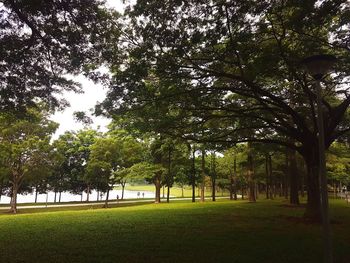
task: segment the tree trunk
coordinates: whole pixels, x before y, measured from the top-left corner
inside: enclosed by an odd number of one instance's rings
[[[272,171],[272,158],[270,154],[268,156],[268,163],[269,179],[269,189],[270,187],[269,195],[270,199],[274,199],[274,198],[276,195],[276,188],[273,181],[275,180],[273,180]],[[273,189],[270,188],[273,187]]]
[[[288,188],[289,188],[288,184],[289,180],[289,153],[288,155],[289,150],[290,149],[286,148],[285,161],[285,176],[283,182],[283,194],[285,199],[289,199],[289,193]]]
[[[183,184],[181,188],[182,192],[182,199],[184,196],[184,188]]]
[[[54,203],[56,203],[56,201],[57,191],[55,189],[54,196]]]
[[[266,184],[266,190],[265,188],[266,195],[266,199],[269,199],[270,197],[270,178],[269,174],[270,176],[269,167],[269,154],[266,154],[265,157],[265,168]]]
[[[167,186],[167,203],[169,203],[170,195],[170,186]]]
[[[110,190],[108,187],[107,191],[106,196],[104,207],[104,208],[108,208],[109,194]]]
[[[155,203],[160,203],[161,201],[160,197],[161,187],[160,177],[161,176],[157,175],[154,182],[156,190],[155,195]]]
[[[166,200],[168,204],[169,203],[170,197],[170,186],[172,183],[171,166],[171,162],[172,152],[171,147],[169,147],[168,152],[168,166],[167,183],[167,196]]]
[[[60,190],[59,195],[59,204],[61,201],[61,194],[62,192]]]
[[[99,197],[100,193],[98,189],[97,193],[97,197],[96,201],[99,201]]]
[[[290,203],[295,205],[299,205],[298,186],[298,182],[299,174],[296,159],[296,151],[292,149],[288,149],[289,165],[289,169],[290,189]]]
[[[121,183],[122,187],[122,191],[121,200],[125,199],[124,198],[124,193],[126,182],[126,181],[122,182]]]
[[[320,190],[319,179],[318,168],[317,153],[312,154],[312,153],[307,157],[306,161],[307,171],[306,181],[307,179],[307,205],[306,210],[304,216],[312,221],[321,222],[322,216],[321,218],[320,195]]]
[[[86,202],[89,202],[90,190],[90,186],[88,183],[87,188],[87,192],[86,190],[87,193]]]
[[[191,175],[192,191],[192,202],[195,202],[195,186],[196,188],[195,183],[196,174],[195,159],[195,153],[196,151],[194,146],[193,144],[192,157],[192,171]]]
[[[203,202],[205,201],[205,151],[203,147],[202,151],[201,158],[201,189],[200,201]]]
[[[165,186],[163,184],[162,191],[162,198],[166,197],[165,196]]]
[[[216,187],[216,178],[214,178],[216,177],[212,178],[212,201],[216,201],[216,191],[215,193]]]
[[[19,185],[17,182],[14,182],[12,188],[12,192],[11,205],[11,209],[10,211],[15,214],[17,213],[17,196]]]
[[[230,193],[230,200],[233,200],[234,198],[234,184],[233,186],[234,182],[233,175],[230,171],[230,185],[229,189]]]
[[[36,185],[35,194],[35,203],[37,203],[38,192],[38,188]]]
[[[248,197],[250,202],[256,202],[255,189],[254,173],[253,158],[252,150],[250,141],[249,143],[248,141],[248,169],[247,173],[249,188],[249,197]]]

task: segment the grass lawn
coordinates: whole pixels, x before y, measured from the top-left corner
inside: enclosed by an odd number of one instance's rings
[[[277,262],[281,263],[292,262],[321,262],[321,226],[307,223],[301,220],[303,208],[289,207],[280,200],[266,201],[261,199],[254,204],[243,201],[220,200],[215,203],[211,202],[199,203],[179,202],[141,205],[106,209],[68,211],[0,216],[0,262],[75,262],[184,262]],[[331,211],[333,222],[335,257],[337,263],[350,263],[350,206],[343,200],[331,200]]]

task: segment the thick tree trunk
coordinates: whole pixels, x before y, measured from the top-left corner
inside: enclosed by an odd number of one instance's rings
[[[161,201],[160,194],[161,196],[161,184],[159,176],[156,176],[154,183],[155,185],[156,190],[155,195],[155,203],[160,203]]]
[[[203,202],[205,201],[205,151],[206,150],[202,149],[201,160],[201,188],[200,201]]]
[[[321,222],[322,218],[321,216],[320,197],[320,187],[319,183],[318,164],[317,153],[312,154],[312,153],[307,157],[306,161],[307,171],[306,181],[307,179],[307,205],[306,210],[304,216],[309,219],[313,221]]]
[[[256,202],[255,190],[254,171],[253,160],[253,156],[250,142],[248,142],[248,169],[247,173],[249,189],[249,194],[248,198],[250,202]]]
[[[295,205],[299,205],[298,186],[298,182],[299,174],[296,159],[296,151],[294,150],[290,149],[288,150],[289,164],[289,169],[290,189],[290,203]]]
[[[15,214],[17,213],[17,198],[18,190],[19,186],[18,183],[13,183],[12,192],[11,205],[11,209],[10,211]]]

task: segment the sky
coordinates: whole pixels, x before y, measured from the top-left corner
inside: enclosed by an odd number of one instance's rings
[[[82,124],[75,121],[72,114],[76,111],[83,111],[88,112],[95,106],[97,102],[102,102],[106,96],[106,90],[100,84],[96,84],[81,75],[74,77],[72,78],[76,81],[82,84],[83,94],[77,94],[73,92],[65,92],[61,95],[70,103],[70,107],[68,107],[63,111],[57,112],[50,118],[54,121],[60,124],[60,125],[53,137],[53,140],[57,138],[66,131],[76,131],[83,128]],[[96,129],[99,127],[99,130],[103,132],[107,130],[106,126],[110,121],[109,119],[102,117],[93,117],[93,123],[90,127]],[[115,9],[120,12],[123,12],[123,5],[121,0],[107,0],[107,6]]]

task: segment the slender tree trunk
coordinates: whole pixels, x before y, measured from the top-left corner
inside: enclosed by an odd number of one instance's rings
[[[216,157],[215,152],[212,152],[211,155],[211,175],[212,191],[212,201],[216,201]]]
[[[61,203],[61,194],[62,192],[60,190],[59,195],[59,203]]]
[[[124,198],[124,193],[126,182],[126,181],[122,182],[121,183],[122,187],[122,191],[121,200],[125,199]]]
[[[108,208],[109,194],[110,190],[108,187],[107,191],[106,196],[104,207],[104,208]]]
[[[195,202],[195,186],[196,188],[195,183],[196,174],[195,159],[195,154],[196,150],[194,145],[193,144],[192,155],[192,171],[191,175],[192,191],[192,202]]]
[[[215,177],[213,178],[212,179],[212,201],[216,201],[216,190],[215,192],[216,188],[216,181]]]
[[[87,187],[87,192],[86,190],[87,193],[86,202],[89,202],[90,190],[90,184],[88,184]]]
[[[56,201],[57,191],[55,189],[54,196],[54,203],[56,203]]]
[[[35,192],[35,203],[37,203],[38,192],[38,188],[36,185]]]
[[[249,201],[252,202],[256,202],[255,189],[254,172],[253,157],[251,144],[252,143],[248,142],[248,169],[247,173],[249,188]]]
[[[201,163],[201,171],[202,169],[201,173],[202,177],[201,175],[201,190],[200,201],[203,202],[205,201],[205,152],[204,148],[202,148]]]
[[[273,178],[272,173],[272,158],[270,154],[268,156],[268,164],[269,180],[269,186],[270,190],[269,193],[270,199],[274,199],[275,196],[276,198],[276,189]],[[273,189],[270,188],[273,187]]]
[[[289,153],[288,155],[289,150],[287,148],[285,156],[285,163],[286,161],[285,165],[286,169],[285,170],[285,174],[283,182],[283,194],[285,199],[289,199],[288,183],[289,181],[289,159],[288,157]]]
[[[169,146],[168,153],[168,167],[167,184],[167,203],[169,203],[170,197],[170,186],[172,182],[171,167],[171,159],[172,151],[170,147]]]
[[[242,193],[241,198],[243,201],[244,199],[244,188],[242,184],[241,191],[241,195]]]
[[[182,199],[184,196],[184,186],[183,184],[181,188],[182,192]]]
[[[167,186],[167,201],[166,199],[167,203],[169,203],[170,197],[170,186]]]
[[[166,197],[165,196],[165,186],[163,184],[162,191],[162,198]]]
[[[269,199],[270,197],[270,178],[269,174],[270,176],[269,167],[269,154],[266,154],[265,157],[265,166],[266,182],[266,190],[265,188],[266,194],[266,199]]]
[[[230,172],[230,185],[229,189],[230,193],[230,200],[233,200],[234,198],[234,187],[233,183],[234,185],[234,180],[232,172]]]
[[[101,191],[97,190],[97,201],[99,201],[99,198],[100,192]]]

